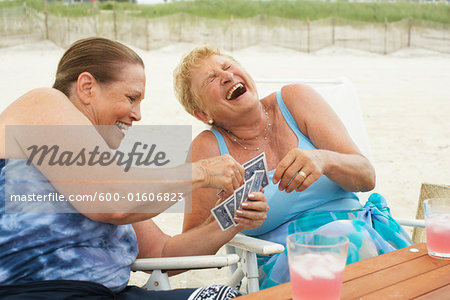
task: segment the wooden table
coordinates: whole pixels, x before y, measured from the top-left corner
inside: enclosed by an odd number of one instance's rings
[[[427,299],[446,300],[450,299],[450,260],[444,260],[434,259],[427,255],[426,243],[422,243],[413,246],[395,251],[345,266],[343,285],[341,295],[341,299],[418,299]],[[287,283],[278,286],[240,297],[238,298],[243,300],[250,299],[292,299],[291,287],[291,283]]]

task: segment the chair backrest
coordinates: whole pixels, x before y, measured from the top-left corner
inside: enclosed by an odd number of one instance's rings
[[[450,185],[441,185],[425,183],[422,183],[421,189],[420,196],[417,208],[416,219],[424,219],[424,213],[423,202],[425,199],[436,198],[450,198]],[[424,228],[415,227],[413,231],[412,239],[415,244],[417,243],[426,242],[426,233]]]
[[[345,77],[339,77],[339,78],[327,80],[320,80],[298,79],[294,78],[286,79],[254,79],[257,85],[259,96],[263,97],[273,91],[280,90],[283,85],[295,83],[303,83],[311,86],[327,101],[337,114],[345,126],[349,134],[360,150],[362,154],[366,156],[370,160],[372,160],[371,150],[369,140],[363,118],[356,91],[351,81]],[[357,193],[363,203],[373,191],[365,193]]]

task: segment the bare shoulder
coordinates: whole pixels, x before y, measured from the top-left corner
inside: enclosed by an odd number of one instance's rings
[[[29,124],[52,125],[60,125],[71,124],[75,125],[88,124],[87,120],[84,116],[63,93],[58,90],[51,88],[36,88],[21,96],[3,111],[0,117],[6,124]]]
[[[65,103],[68,101],[70,101],[65,94],[60,91],[53,88],[41,87],[43,88],[37,88],[30,91],[26,93],[15,101],[19,104],[33,105],[38,104],[41,106],[45,107],[53,105],[60,103]]]
[[[305,136],[311,138],[311,127],[317,127],[321,128],[331,120],[338,122],[334,111],[318,92],[310,86],[306,84],[293,84],[284,86],[281,90],[283,100],[287,108],[291,113],[300,129]]]
[[[310,116],[311,112],[320,111],[328,111],[330,108],[326,101],[323,98],[315,89],[310,86],[306,84],[293,84],[284,86],[281,90],[282,97],[285,104],[294,117],[295,118],[302,116]]]
[[[192,160],[195,161],[203,159],[220,155],[220,152],[218,144],[214,134],[209,130],[205,130],[195,137],[192,143]]]
[[[37,88],[33,89],[24,95],[32,95],[48,97],[59,98],[67,98],[64,93],[54,88],[46,87],[40,87],[42,88]]]
[[[297,105],[300,103],[306,105],[319,102],[323,100],[319,93],[315,89],[310,86],[306,84],[293,84],[284,86],[281,90],[282,97],[285,103],[288,107]]]

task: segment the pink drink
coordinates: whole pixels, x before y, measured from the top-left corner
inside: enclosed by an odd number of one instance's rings
[[[446,258],[450,259],[450,214],[432,214],[427,217],[426,224],[427,247],[430,255],[435,256],[442,258]]]
[[[340,297],[344,267],[337,258],[330,254],[323,255],[310,253],[295,257],[290,263],[290,273],[293,296],[293,300],[309,299],[334,300],[338,300]]]

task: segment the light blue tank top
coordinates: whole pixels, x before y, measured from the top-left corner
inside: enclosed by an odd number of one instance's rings
[[[138,253],[137,238],[131,225],[116,225],[92,221],[78,212],[69,204],[74,213],[5,213],[5,184],[8,179],[8,191],[10,186],[22,186],[21,192],[41,194],[56,193],[55,189],[35,167],[26,165],[26,160],[8,160],[0,159],[0,285],[18,284],[38,280],[79,280],[96,282],[104,285],[116,293],[125,288],[128,282],[130,273],[130,264],[135,260]],[[10,181],[10,177],[19,179],[18,175],[26,179]],[[9,176],[4,177],[7,171]]]
[[[267,219],[260,227],[243,231],[245,234],[254,236],[266,233],[286,222],[294,219],[301,214],[308,212],[319,211],[331,211],[360,209],[361,207],[359,200],[356,194],[351,192],[347,192],[338,185],[323,175],[307,189],[301,192],[294,192],[288,193],[278,190],[278,184],[274,185],[272,181],[275,170],[269,171],[269,186],[265,187],[265,194],[267,198],[270,209],[267,215]],[[276,95],[278,105],[287,123],[299,140],[298,149],[317,149],[308,138],[303,135],[289,110],[287,108],[281,96],[281,92],[279,90]],[[215,136],[219,145],[220,155],[229,154],[225,141],[221,133],[215,129],[211,129]]]

